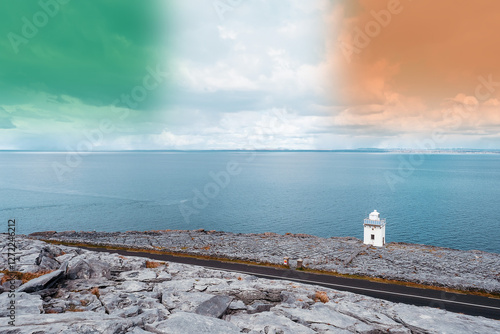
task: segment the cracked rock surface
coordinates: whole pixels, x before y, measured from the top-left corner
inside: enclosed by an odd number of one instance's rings
[[[240,234],[202,230],[192,231],[170,231],[129,232],[43,232],[30,235],[35,238],[109,246],[122,246],[131,248],[150,249],[191,254],[278,264],[282,264],[285,256],[290,257],[292,267],[298,258],[303,258],[305,266],[312,269],[335,271],[339,273],[369,276],[465,290],[481,290],[500,293],[500,254],[490,253],[475,250],[464,251],[424,245],[401,243],[389,243],[384,247],[367,247],[357,238],[323,238],[302,234],[293,234],[279,235],[274,233],[252,234]]]
[[[17,237],[18,254],[17,269],[23,273],[43,271],[43,275],[27,290],[30,281],[19,286],[16,293],[16,326],[8,326],[7,307],[10,300],[6,292],[0,293],[0,333],[24,334],[33,333],[107,333],[111,334],[126,333],[138,334],[143,333],[253,333],[299,333],[500,333],[500,321],[448,312],[444,310],[394,303],[346,292],[281,280],[260,279],[253,276],[174,263],[158,262],[139,257],[124,257],[116,254],[98,253],[65,246],[55,246],[41,241]],[[6,251],[2,250],[0,270],[7,270]],[[7,235],[0,234],[0,245],[6,245]]]

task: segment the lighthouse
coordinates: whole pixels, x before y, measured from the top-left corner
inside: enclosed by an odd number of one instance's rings
[[[379,247],[385,246],[385,230],[386,220],[380,218],[380,213],[375,210],[369,214],[369,217],[364,219],[364,244],[367,244]]]

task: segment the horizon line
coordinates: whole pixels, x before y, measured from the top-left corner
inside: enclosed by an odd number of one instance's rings
[[[361,152],[365,153],[372,152],[399,152],[403,151],[416,152],[485,152],[495,152],[500,153],[500,148],[492,149],[468,148],[439,148],[431,149],[409,148],[344,148],[340,149],[153,149],[111,150],[80,151],[56,150],[44,150],[22,149],[0,149],[0,152],[28,152],[51,153],[80,153],[84,154],[99,153],[128,152]]]

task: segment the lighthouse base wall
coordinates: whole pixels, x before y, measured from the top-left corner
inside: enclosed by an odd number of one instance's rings
[[[379,247],[381,247],[385,245],[385,226],[377,226],[365,225],[364,228],[364,244],[367,244]]]

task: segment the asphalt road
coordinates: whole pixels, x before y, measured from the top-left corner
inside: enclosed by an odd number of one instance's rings
[[[340,277],[331,275],[310,273],[291,269],[284,269],[255,265],[251,265],[194,258],[159,254],[151,254],[143,252],[135,252],[102,248],[95,248],[79,247],[84,249],[101,252],[117,253],[124,256],[133,256],[144,257],[164,261],[203,266],[207,268],[224,270],[253,275],[258,277],[270,279],[280,279],[321,286],[334,289],[351,292],[390,301],[420,306],[427,306],[439,308],[454,312],[500,320],[500,299],[464,294],[451,293],[438,290],[414,288],[401,285],[375,282],[366,280]]]

